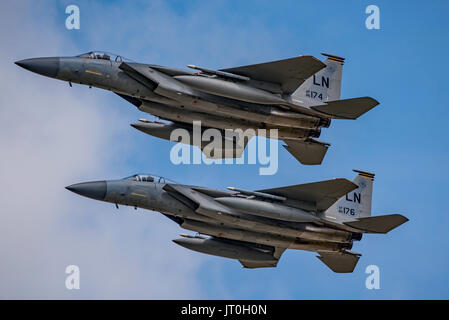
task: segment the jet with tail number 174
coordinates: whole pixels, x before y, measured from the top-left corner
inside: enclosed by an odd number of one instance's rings
[[[293,249],[317,252],[321,261],[334,272],[347,273],[353,272],[361,254],[351,251],[354,241],[361,240],[363,233],[384,234],[409,220],[403,216],[398,214],[379,216],[371,216],[372,194],[374,174],[357,170],[358,175],[352,182],[341,178],[330,180],[254,191],[230,187],[226,191],[203,187],[178,184],[157,176],[139,174],[119,180],[99,181],[80,183],[65,187],[69,190],[83,196],[112,203],[137,207],[160,212],[183,228],[198,233],[194,235],[181,234],[182,238],[172,240],[177,244],[194,251],[237,260],[246,268],[276,267],[281,256],[286,249]]]
[[[285,141],[284,147],[302,164],[313,165],[321,164],[330,144],[316,139],[320,136],[321,128],[328,128],[332,119],[356,119],[377,105],[378,101],[369,97],[352,98],[340,100],[340,92],[344,59],[330,54],[322,54],[327,57],[324,62],[312,56],[303,56],[257,64],[218,70],[213,70],[188,64],[188,67],[197,71],[191,71],[149,64],[131,62],[119,56],[101,52],[90,52],[74,57],[35,58],[17,61],[16,64],[26,69],[42,75],[66,81],[110,90],[134,105],[142,111],[158,117],[164,121],[150,121],[142,118],[140,123],[130,124],[135,128],[150,135],[169,140],[174,129],[183,128],[192,134],[194,121],[201,121],[201,130],[214,129],[219,130],[223,139],[220,144],[221,148],[214,148],[212,152],[204,155],[213,158],[232,158],[241,156],[249,140],[254,135],[264,135],[269,138],[271,129],[278,129],[276,138]],[[208,143],[203,141],[197,142],[192,139],[181,142],[199,146],[203,152]],[[230,130],[234,130],[231,139],[227,138]]]

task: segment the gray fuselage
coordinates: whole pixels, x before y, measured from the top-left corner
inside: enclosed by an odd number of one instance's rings
[[[217,200],[224,199],[243,199],[246,210],[230,210],[232,217],[222,220],[219,212],[216,216],[199,214],[195,210],[195,206],[181,197],[177,198],[171,193],[166,191],[166,182],[162,177],[151,181],[140,181],[127,179],[82,183],[68,187],[69,190],[94,199],[122,205],[131,206],[160,212],[169,217],[182,227],[189,230],[215,237],[294,249],[315,251],[320,250],[337,251],[350,248],[355,235],[350,232],[331,228],[320,225],[319,220],[313,212],[306,212],[297,208],[281,205],[274,207],[279,211],[284,210],[289,213],[297,211],[301,211],[299,217],[303,217],[302,222],[283,221],[281,216],[274,216],[272,202],[258,201],[255,205],[248,204],[250,199],[238,197],[233,192],[188,186],[182,186],[190,189],[197,190]],[[264,216],[260,216],[261,212],[265,212]],[[273,218],[268,218],[271,213]]]
[[[287,110],[276,105],[276,101],[267,100],[269,103],[239,100],[213,94],[198,90],[180,81],[190,77],[194,79],[203,77],[196,77],[196,73],[184,70],[153,65],[133,63],[133,69],[127,67],[121,59],[117,61],[109,59],[78,57],[56,57],[54,58],[39,58],[24,60],[17,63],[25,68],[43,75],[65,81],[96,87],[117,93],[135,105],[142,111],[157,116],[162,119],[184,124],[192,125],[193,121],[201,121],[203,128],[232,129],[266,129],[278,129],[278,139],[286,138],[303,140],[309,137],[319,137],[321,127],[329,127],[330,119],[313,116]],[[169,140],[172,127],[168,127],[161,131],[154,132],[153,128],[147,128],[143,125],[136,129]],[[243,86],[232,81],[216,80],[221,82],[224,91]],[[245,86],[245,90],[255,90],[262,92],[264,90]],[[269,136],[269,131],[262,131],[255,134]],[[139,70],[147,73],[145,77],[134,71]],[[214,83],[211,78],[208,82]]]

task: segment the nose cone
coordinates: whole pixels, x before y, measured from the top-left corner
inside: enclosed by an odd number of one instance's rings
[[[104,200],[106,195],[107,188],[106,183],[106,181],[97,181],[93,182],[90,182],[80,183],[68,186],[65,188],[73,192],[86,197],[98,200]]]
[[[47,58],[37,58],[27,59],[15,62],[19,66],[30,71],[49,77],[55,78],[59,70],[60,58],[56,57],[49,57]]]

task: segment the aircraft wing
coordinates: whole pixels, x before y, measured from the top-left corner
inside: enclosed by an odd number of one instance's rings
[[[327,151],[329,144],[317,142],[316,140],[310,139],[305,141],[284,139],[283,141],[287,144],[282,146],[288,151],[301,163],[305,165],[317,165],[321,164],[324,157]]]
[[[214,218],[212,217],[218,213],[216,212],[227,213],[229,208],[215,201],[212,197],[197,190],[202,190],[197,188],[192,188],[187,186],[174,184],[167,184],[162,188],[176,199],[182,202],[191,208],[196,212]],[[286,248],[278,247],[273,247],[272,258],[265,260],[250,260],[238,259],[244,268],[253,268],[276,267],[279,260]],[[235,240],[227,240],[236,243],[242,243],[242,242]],[[250,244],[257,245],[256,243],[252,243]],[[217,237],[217,241],[221,240]],[[245,241],[245,245],[249,244]]]
[[[270,189],[258,190],[257,191],[261,192],[285,197],[287,198],[315,203],[317,210],[322,211],[326,210],[328,208],[340,198],[346,194],[358,188],[358,186],[349,180],[341,178],[311,183],[283,187]]]
[[[282,60],[231,68],[224,69],[220,70],[222,71],[248,77],[255,80],[280,84],[283,92],[288,94],[294,91],[307,79],[322,69],[326,67],[324,63],[312,56],[301,56]]]

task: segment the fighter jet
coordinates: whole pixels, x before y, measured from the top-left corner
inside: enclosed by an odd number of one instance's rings
[[[193,71],[179,69],[150,64],[132,62],[120,56],[101,52],[91,52],[73,57],[57,57],[28,59],[15,62],[20,66],[35,73],[65,81],[96,87],[112,91],[144,112],[155,116],[164,121],[150,121],[145,119],[130,125],[143,132],[163,139],[180,141],[178,137],[170,137],[173,130],[179,128],[187,130],[192,134],[194,122],[201,121],[201,135],[206,130],[212,128],[219,130],[223,140],[205,155],[211,158],[228,158],[241,157],[248,141],[255,135],[259,135],[283,140],[288,151],[303,164],[312,165],[321,164],[330,144],[314,139],[320,137],[321,129],[329,127],[332,119],[356,119],[377,105],[377,101],[369,97],[354,98],[340,100],[340,91],[344,58],[323,53],[326,58],[324,62],[312,56],[300,56],[287,59],[218,70],[213,70],[193,65],[188,65]],[[196,145],[204,151],[209,142],[189,140],[180,142]],[[269,129],[277,129],[277,136]]]
[[[172,240],[177,244],[194,251],[237,260],[246,268],[276,267],[285,249],[307,250],[319,253],[318,258],[334,272],[343,273],[353,272],[361,254],[351,251],[354,241],[361,240],[363,234],[379,233],[384,234],[409,220],[403,216],[398,214],[379,216],[371,216],[372,193],[374,174],[354,169],[358,174],[352,182],[344,178],[254,191],[231,187],[226,190],[220,190],[203,187],[178,184],[155,175],[138,174],[119,180],[87,182],[71,185],[65,188],[82,196],[103,201],[123,205],[157,211],[174,221],[181,227],[197,233],[192,235],[181,234],[182,238]]]

